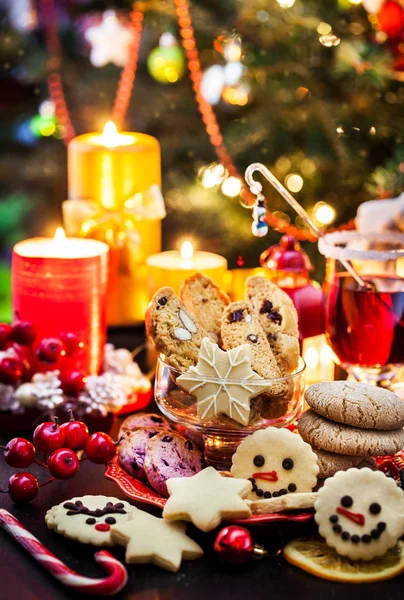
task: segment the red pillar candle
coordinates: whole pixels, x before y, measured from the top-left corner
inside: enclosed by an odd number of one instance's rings
[[[73,367],[94,374],[100,371],[106,335],[105,301],[108,269],[108,245],[92,239],[66,238],[62,229],[61,235],[54,238],[34,238],[17,243],[13,248],[12,263],[12,301],[14,315],[19,319],[32,322],[36,328],[38,340],[47,337],[56,337],[65,332],[74,332],[84,344],[74,357]]]

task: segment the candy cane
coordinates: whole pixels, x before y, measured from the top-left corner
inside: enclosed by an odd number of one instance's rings
[[[105,596],[116,594],[124,587],[127,582],[128,577],[126,568],[107,551],[100,551],[95,554],[95,561],[110,575],[103,579],[92,579],[78,574],[69,568],[54,555],[36,538],[27,530],[26,530],[18,520],[6,510],[0,508],[0,526],[6,531],[22,546],[27,550],[29,554],[57,579],[65,585],[76,590],[81,593],[92,595]]]

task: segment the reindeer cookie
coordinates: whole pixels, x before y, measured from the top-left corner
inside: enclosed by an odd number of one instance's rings
[[[126,502],[113,497],[108,497],[101,495],[87,495],[82,497],[76,497],[53,507],[46,513],[45,520],[48,528],[52,529],[68,538],[87,544],[98,546],[109,546],[113,545],[111,537],[111,527],[116,524],[121,524],[128,521],[132,514],[136,509]]]

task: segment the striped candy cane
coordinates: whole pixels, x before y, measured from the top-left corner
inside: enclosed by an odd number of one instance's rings
[[[81,593],[85,594],[103,596],[113,595],[117,593],[124,587],[127,582],[128,577],[126,568],[107,551],[100,551],[95,554],[95,561],[110,575],[102,579],[94,579],[82,576],[78,574],[69,568],[54,555],[46,549],[44,545],[27,530],[22,525],[17,519],[6,510],[0,508],[0,526],[6,531],[22,546],[27,550],[29,554],[57,579],[65,585]]]

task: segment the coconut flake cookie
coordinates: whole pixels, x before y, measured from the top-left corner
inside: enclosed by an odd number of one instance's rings
[[[344,472],[340,471],[334,477],[327,479],[323,487],[319,490],[315,504],[315,519],[319,527],[319,533],[325,539],[327,544],[335,549],[337,553],[355,560],[359,559],[370,560],[374,557],[380,556],[395,545],[404,532],[404,493],[396,484],[394,480],[388,478],[381,472],[365,468],[360,470],[356,469],[350,469]]]
[[[116,524],[126,524],[135,508],[128,503],[113,497],[108,497],[101,495],[88,495],[81,497],[76,497],[58,504],[46,512],[45,521],[48,527],[66,537],[85,544],[91,544],[97,546],[110,546],[114,544],[111,538],[111,527]]]
[[[300,436],[285,429],[269,428],[257,431],[244,439],[233,456],[231,472],[234,477],[242,477],[250,480],[252,484],[252,491],[248,494],[249,499],[278,497],[290,493],[299,492],[311,492],[316,485],[319,468],[317,464],[317,457],[309,445],[302,440]]]
[[[165,287],[158,290],[153,297],[146,311],[145,322],[147,335],[151,338],[157,350],[164,355],[167,363],[179,370],[183,370],[197,363],[199,350],[203,339],[208,333],[198,325],[194,316],[190,314],[171,287]]]
[[[210,338],[216,343],[220,343],[221,318],[224,308],[230,303],[230,299],[211,278],[200,273],[197,273],[183,281],[180,292],[181,299],[184,304],[195,317],[200,327],[206,330]]]

